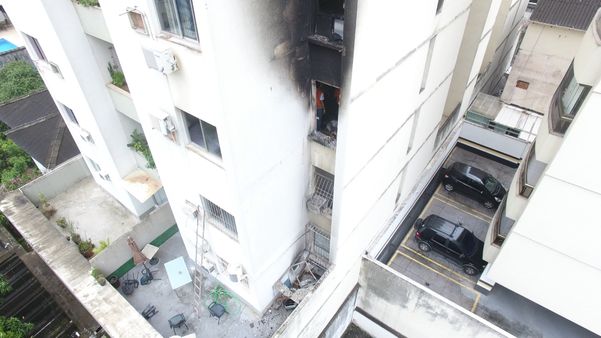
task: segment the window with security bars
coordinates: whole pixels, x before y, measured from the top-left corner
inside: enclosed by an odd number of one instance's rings
[[[214,224],[232,236],[237,239],[237,230],[234,216],[229,213],[218,206],[209,200],[201,196],[202,202],[206,217]]]
[[[316,196],[320,197],[320,200],[323,201],[322,208],[331,210],[333,206],[333,197],[334,179],[334,175],[327,172],[318,168],[314,168],[314,197]]]

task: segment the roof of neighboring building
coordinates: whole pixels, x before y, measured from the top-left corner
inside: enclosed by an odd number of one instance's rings
[[[590,24],[596,13],[597,9],[601,7],[601,0],[539,0],[537,5],[532,14],[530,20],[532,21],[571,28],[579,30],[586,30]]]
[[[32,157],[47,168],[51,169],[78,154],[79,151],[54,102],[48,91],[44,90],[12,101],[0,106],[0,120],[9,126],[10,130],[6,132],[6,136],[12,140]]]

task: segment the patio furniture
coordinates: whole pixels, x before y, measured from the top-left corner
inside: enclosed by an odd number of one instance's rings
[[[165,263],[164,266],[171,286],[174,291],[180,287],[192,282],[191,278],[185,263],[184,259],[181,255],[180,257]]]
[[[186,319],[182,313],[181,313],[171,317],[168,321],[171,329],[172,328],[174,332],[175,335],[176,333],[176,328],[180,328],[181,326],[185,326],[187,331],[189,328],[186,323]]]
[[[148,320],[149,319],[159,312],[157,311],[155,306],[150,304],[146,306],[146,307],[142,312],[143,317]]]
[[[134,289],[138,287],[139,283],[137,280],[138,279],[125,279],[122,284],[121,286],[122,290],[125,295],[131,295],[134,291]]]
[[[212,302],[208,307],[210,313],[210,317],[217,317],[218,321],[218,326],[220,322],[220,318],[227,312],[225,308],[222,304],[216,302]]]

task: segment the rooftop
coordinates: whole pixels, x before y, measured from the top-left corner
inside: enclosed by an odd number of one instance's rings
[[[601,6],[601,0],[539,0],[537,5],[532,14],[531,21],[539,22],[547,24],[571,28],[579,30],[586,30],[590,24],[596,12]]]
[[[6,135],[38,162],[51,169],[77,155],[79,151],[58,110],[47,89],[9,102],[0,106],[0,120],[11,128]]]

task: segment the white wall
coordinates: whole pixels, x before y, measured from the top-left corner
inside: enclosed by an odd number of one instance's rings
[[[15,27],[19,30],[38,39],[48,60],[59,66],[62,75],[53,74],[43,61],[36,61],[47,87],[55,100],[71,108],[76,114],[80,126],[67,122],[68,127],[83,155],[94,160],[112,177],[110,182],[101,179],[95,174],[96,182],[109,192],[134,214],[140,215],[152,206],[151,202],[141,204],[131,197],[123,187],[119,180],[137,166],[133,155],[126,145],[128,141],[121,128],[118,117],[106,88],[106,67],[98,68],[93,50],[90,46],[88,38],[82,29],[79,18],[72,2],[67,0],[54,1],[42,0],[29,0],[27,1],[4,1],[4,7],[10,15]],[[84,141],[79,137],[80,129],[84,129],[92,135],[94,144]],[[69,121],[68,117],[64,116],[65,121]]]
[[[196,221],[183,213],[185,199],[198,204],[200,194],[235,216],[239,240],[234,240],[212,225],[208,225],[206,237],[215,253],[232,264],[242,264],[249,276],[250,289],[222,280],[257,310],[262,311],[274,297],[272,285],[283,274],[302,245],[302,236],[307,219],[304,201],[308,187],[309,166],[308,135],[309,119],[307,98],[301,96],[288,75],[288,59],[274,59],[274,48],[286,38],[280,8],[254,2],[232,4],[220,1],[194,2],[200,42],[183,42],[159,37],[160,30],[154,8],[149,1],[131,1],[127,4],[100,1],[143,126],[156,161],[157,167],[189,254],[194,254]],[[223,159],[189,148],[182,118],[173,107],[179,108],[217,127]],[[166,77],[146,67],[141,47],[171,50],[177,59],[180,70]],[[177,142],[172,142],[152,128],[151,113],[164,110],[176,120]],[[136,33],[130,28],[126,15],[120,16],[128,6],[135,5],[145,15],[150,25],[151,37]]]
[[[598,286],[601,282],[601,252],[590,248],[597,247],[596,241],[601,235],[601,231],[596,222],[591,222],[596,216],[596,210],[601,203],[601,180],[598,174],[601,167],[601,156],[582,145],[597,144],[599,139],[597,127],[601,121],[598,112],[601,106],[601,86],[598,82],[572,122],[557,153],[538,182],[521,217],[513,227],[498,256],[491,266],[489,277],[506,287],[597,334],[601,334],[601,326],[596,315],[601,299]]]

